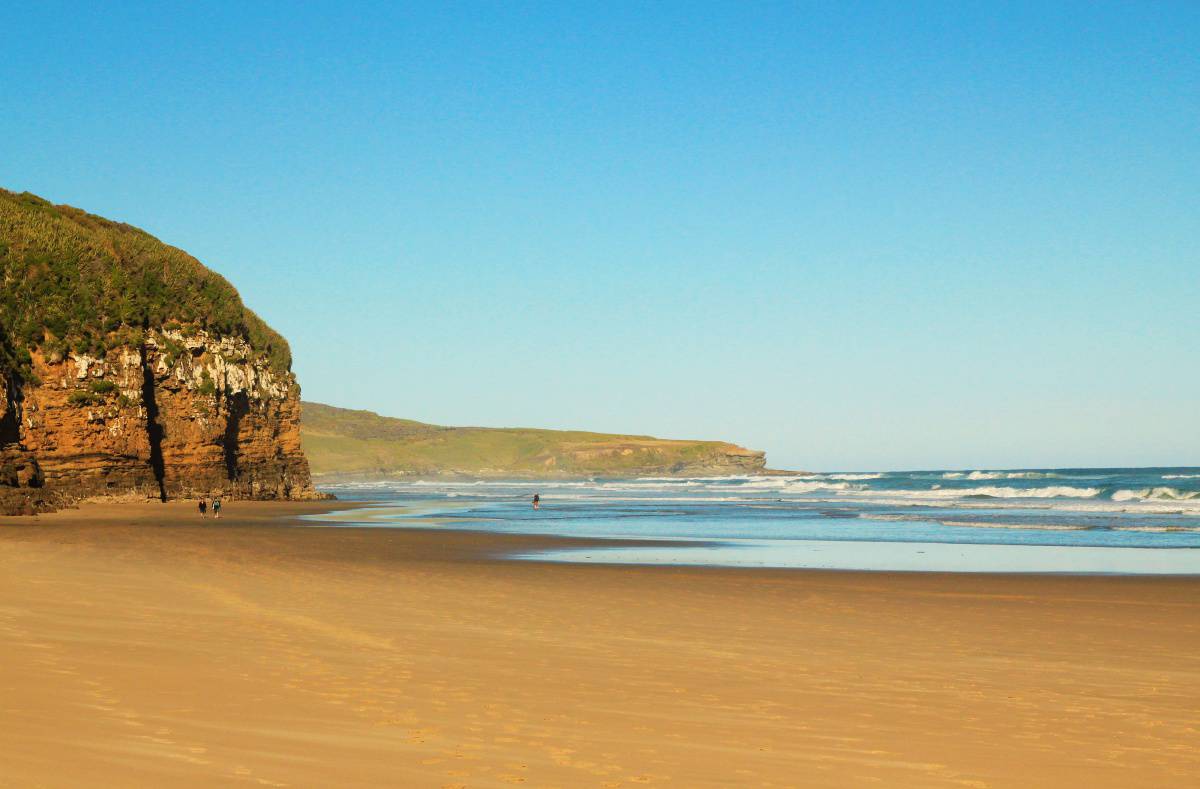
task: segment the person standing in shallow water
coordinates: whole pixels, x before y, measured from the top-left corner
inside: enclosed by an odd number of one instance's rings
[[[537,510],[540,509],[540,495],[535,493],[533,497],[532,502],[533,509]]]
[[[206,517],[207,504],[205,499],[201,499],[198,503],[198,509],[201,517]]]

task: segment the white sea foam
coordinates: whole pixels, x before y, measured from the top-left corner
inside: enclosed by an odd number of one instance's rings
[[[903,475],[847,472],[818,475],[768,477],[741,475],[712,478],[665,477],[624,480],[392,480],[333,486],[337,489],[389,490],[472,501],[514,501],[540,491],[544,499],[568,501],[593,500],[651,506],[658,501],[673,507],[689,503],[729,503],[733,505],[781,501],[799,509],[827,506],[858,508],[896,508],[900,513],[917,507],[943,510],[940,515],[953,517],[952,511],[1012,510],[1092,513],[1114,515],[1174,515],[1190,518],[1200,517],[1200,491],[1190,490],[1190,483],[1172,487],[1149,485],[1118,490],[1075,483],[1027,487],[1018,482],[1011,484],[962,485],[968,474],[1041,474],[1045,472],[935,472],[936,478],[957,474],[959,482],[928,487],[931,474],[914,476],[911,488],[889,489],[885,485],[903,480]],[[923,513],[921,520],[940,520],[938,512]],[[883,487],[872,480],[884,476]],[[1151,481],[1162,477],[1150,474]]]
[[[594,487],[600,490],[645,491],[649,492],[654,491],[676,491],[680,489],[701,487],[705,483],[695,480],[682,480],[674,484],[652,484],[621,482],[600,483]]]
[[[556,502],[583,502],[607,504],[637,504],[649,506],[666,503],[673,504],[724,502],[733,502],[776,503],[774,498],[728,495],[709,495],[703,492],[689,495],[633,495],[626,491],[608,491],[601,493],[593,493],[573,491],[552,491],[548,493],[546,488],[541,488],[541,496],[543,503]],[[484,503],[491,501],[526,501],[525,494],[501,496],[491,496],[480,494],[470,497]],[[460,494],[446,493],[446,497],[454,497]]]
[[[1170,525],[1160,526],[1146,526],[1119,526],[1114,528],[1119,531],[1158,533],[1190,533],[1198,531],[1197,529],[1183,526]]]
[[[1154,488],[1130,489],[1116,490],[1112,496],[1113,501],[1156,500],[1185,501],[1195,499],[1200,499],[1200,491],[1183,491],[1173,487],[1152,487]]]
[[[884,473],[832,473],[828,474],[824,474],[814,475],[822,479],[848,481],[862,481],[866,480],[879,479],[883,477]]]
[[[1159,501],[1149,500],[1117,502],[1106,501],[1088,502],[1079,502],[1077,507],[1074,502],[1070,505],[1061,505],[1055,508],[1085,511],[1108,512],[1139,514],[1200,516],[1200,500],[1193,499],[1185,501]]]
[[[379,480],[375,481],[349,481],[334,483],[330,483],[330,486],[340,489],[357,490],[389,490],[393,489],[398,485],[397,481],[387,480]]]
[[[1200,479],[1200,474],[1167,474],[1162,476],[1163,479]]]
[[[1087,530],[1086,526],[1066,524],[1030,524],[1008,523],[961,521],[949,520],[938,521],[946,526],[961,527],[1028,530],[1049,531],[1070,531]]]
[[[877,492],[881,498],[895,498],[942,501],[962,498],[981,497],[1007,499],[1034,498],[1038,499],[1059,498],[1093,498],[1101,494],[1101,489],[1091,487],[1085,488],[1066,486],[1052,486],[1041,488],[1019,488],[1007,486],[981,486],[961,489],[947,488],[936,488],[928,490],[894,490]]]
[[[848,482],[831,482],[827,483],[821,482],[795,483],[786,489],[790,492],[795,492],[804,493],[820,491],[837,491],[864,490],[867,488],[862,485],[854,485]]]
[[[1063,524],[1026,524],[949,520],[927,515],[864,514],[859,517],[863,520],[897,522],[928,522],[933,521],[946,526],[974,528],[1020,529],[1058,531],[1066,531],[1085,530],[1086,526]]]
[[[1058,475],[1047,472],[1025,471],[983,471],[977,470],[968,472],[946,472],[941,477],[945,479],[965,479],[975,481],[1010,479],[1042,479],[1058,477]]]
[[[739,480],[737,485],[727,481],[714,480],[709,482],[707,489],[748,491],[778,491],[796,494],[800,494],[821,491],[838,491],[867,489],[865,485],[854,485],[846,481],[831,481],[809,477],[764,477],[758,478]]]

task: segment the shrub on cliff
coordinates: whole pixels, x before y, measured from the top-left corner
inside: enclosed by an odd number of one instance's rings
[[[85,390],[76,390],[70,392],[67,398],[68,403],[79,407],[98,405],[104,402],[101,395]]]
[[[243,304],[237,292],[225,279],[181,251],[132,226],[107,220],[68,206],[57,206],[28,193],[17,194],[0,188],[0,336],[7,334],[9,343],[0,343],[0,363],[28,372],[30,348],[95,355],[140,336],[141,327],[157,328],[169,324],[200,327],[215,335],[242,337],[277,370],[290,370],[290,350],[285,340]]]

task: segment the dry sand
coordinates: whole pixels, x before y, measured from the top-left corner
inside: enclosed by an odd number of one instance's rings
[[[1195,786],[1200,779],[1200,579],[987,576],[567,566],[499,561],[494,553],[547,540],[454,532],[275,527],[280,518],[329,506],[229,502],[224,519],[201,526],[191,504],[94,505],[56,515],[0,521],[0,785],[7,786],[545,786],[885,786],[1134,787]]]

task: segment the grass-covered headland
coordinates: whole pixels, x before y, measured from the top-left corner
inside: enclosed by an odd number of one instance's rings
[[[721,474],[762,472],[765,461],[764,454],[721,441],[668,440],[645,436],[521,428],[447,427],[382,416],[369,411],[343,409],[304,401],[301,428],[302,441],[313,473],[326,479],[454,475],[488,477],[505,476],[631,476],[651,474]]]
[[[141,343],[143,330],[182,326],[203,329],[215,335],[244,338],[278,370],[290,370],[291,358],[287,342],[244,305],[233,285],[189,255],[135,227],[102,218],[69,206],[55,205],[33,194],[0,191],[0,364],[24,375],[30,373],[30,351],[37,349],[50,358],[70,353],[100,355],[116,346],[135,347]]]

